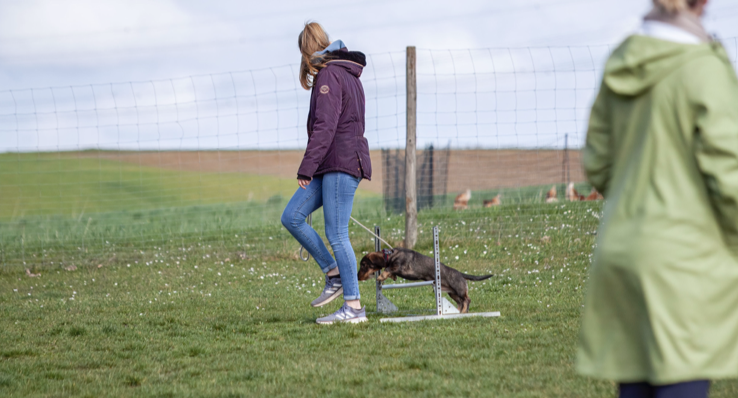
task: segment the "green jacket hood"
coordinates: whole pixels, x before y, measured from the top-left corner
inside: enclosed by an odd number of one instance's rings
[[[672,42],[640,35],[633,35],[628,38],[615,50],[606,63],[603,82],[610,89],[617,94],[627,96],[639,96],[648,90],[671,72],[691,60],[704,56],[715,54],[710,43],[700,44],[687,44]]]

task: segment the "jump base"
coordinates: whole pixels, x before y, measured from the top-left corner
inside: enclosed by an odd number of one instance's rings
[[[483,312],[481,313],[450,314],[444,315],[413,316],[404,317],[388,318],[381,318],[379,322],[408,322],[430,320],[448,319],[452,319],[472,317],[499,317],[501,312]]]

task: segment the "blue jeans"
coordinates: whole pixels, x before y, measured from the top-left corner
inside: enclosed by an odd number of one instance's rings
[[[314,177],[306,189],[298,188],[286,207],[280,221],[291,234],[314,258],[324,273],[338,267],[344,292],[344,300],[355,300],[360,299],[358,283],[356,257],[349,239],[348,227],[352,209],[354,195],[361,179],[342,172],[333,172]],[[306,217],[322,206],[325,220],[325,234],[334,252],[336,259],[334,260],[321,238],[313,228],[306,223]]]

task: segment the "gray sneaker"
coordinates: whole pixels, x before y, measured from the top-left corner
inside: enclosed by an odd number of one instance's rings
[[[324,288],[321,294],[318,298],[311,302],[311,306],[316,307],[320,307],[329,303],[341,295],[342,295],[343,291],[340,275],[331,276],[325,275],[326,283]]]
[[[317,324],[349,323],[359,323],[367,321],[365,307],[358,310],[351,308],[345,302],[342,307],[334,313],[325,317],[316,319]]]

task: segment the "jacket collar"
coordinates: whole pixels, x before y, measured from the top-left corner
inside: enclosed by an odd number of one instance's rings
[[[330,61],[328,62],[348,61],[357,64],[362,67],[362,68],[366,66],[366,59],[365,55],[361,52],[355,51],[348,51],[348,49],[344,47],[345,48],[328,53]]]
[[[343,68],[356,77],[360,77],[362,73],[364,66],[366,66],[366,62],[365,55],[360,52],[356,52],[348,51],[345,47],[343,49],[326,54],[325,56],[328,61],[326,62],[326,66],[335,65]]]
[[[690,44],[701,44],[702,40],[697,36],[688,31],[668,23],[655,20],[645,20],[637,34],[652,37],[658,39],[679,43]]]
[[[644,21],[656,21],[671,25],[697,37],[702,42],[711,42],[712,38],[705,30],[699,17],[696,15],[688,11],[681,11],[674,14],[668,14],[656,7],[655,7],[644,17]]]
[[[329,62],[346,61],[357,64],[363,68],[366,66],[366,57],[362,52],[354,51],[349,51],[342,40],[336,40],[323,50],[314,53],[312,62],[318,64],[326,60]]]

